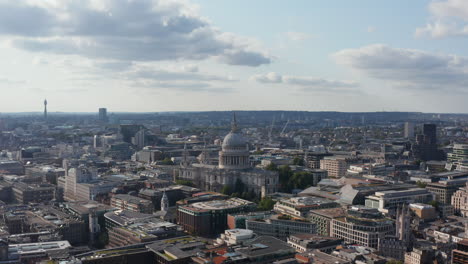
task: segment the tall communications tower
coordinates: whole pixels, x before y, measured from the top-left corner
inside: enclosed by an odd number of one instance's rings
[[[44,119],[47,120],[47,99],[45,99],[44,102]]]

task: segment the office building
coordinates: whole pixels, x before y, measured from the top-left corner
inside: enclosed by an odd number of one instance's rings
[[[25,168],[22,163],[17,161],[11,160],[0,160],[0,172],[1,172],[4,174],[25,175]]]
[[[393,235],[395,231],[394,226],[394,222],[390,219],[385,217],[376,209],[359,206],[352,206],[347,212],[347,217],[333,219],[331,223],[330,234],[331,237],[342,238],[347,243],[352,243],[377,249],[379,240],[385,238],[386,236]]]
[[[122,226],[116,226],[108,230],[109,242],[108,247],[119,247],[123,246],[149,242],[168,238],[177,236],[177,232],[178,226],[175,224],[154,218],[149,218],[133,223],[131,222],[126,225]]]
[[[98,118],[100,122],[105,123],[108,121],[107,112],[107,108],[99,108],[99,111]]]
[[[53,185],[44,183],[40,184],[27,184],[22,182],[18,182],[13,184],[12,191],[13,189],[14,200],[18,203],[23,204],[27,204],[32,202],[37,203],[47,202],[51,201],[55,199],[55,195],[56,187]]]
[[[413,139],[414,137],[414,124],[410,122],[405,122],[404,127],[404,137],[408,139]]]
[[[307,251],[318,250],[326,253],[330,253],[334,250],[339,246],[343,244],[343,239],[341,239],[330,237],[326,237],[318,235],[312,234],[295,234],[287,237],[287,243],[294,248],[298,252],[302,253]]]
[[[377,192],[373,195],[367,196],[365,202],[365,206],[371,208],[377,208],[380,212],[388,214],[395,211],[399,207],[403,206],[404,204],[417,203],[427,203],[434,200],[434,194],[423,188],[414,188],[406,190],[396,190]]]
[[[329,199],[318,197],[314,197],[296,197],[285,199],[279,200],[274,206],[274,211],[280,214],[289,215],[287,216],[298,218],[306,218],[311,210],[315,210],[329,208],[334,208],[340,206],[334,201]]]
[[[305,233],[306,234],[315,234],[317,233],[315,224],[305,220],[293,219],[289,217],[280,215],[274,215],[267,219],[259,219],[261,220],[254,219],[246,220],[246,229],[252,230],[255,234],[265,236],[272,236],[282,240],[286,241],[289,235]]]
[[[195,234],[201,236],[219,234],[223,232],[227,227],[227,214],[253,211],[256,207],[255,203],[238,198],[231,198],[227,200],[217,200],[206,202],[201,202],[180,206],[178,207],[177,216],[178,222],[183,228],[183,229],[191,234]]]
[[[455,264],[468,264],[468,239],[465,239],[458,242],[457,243],[457,247],[452,252],[452,263]]]
[[[128,210],[141,213],[145,213],[149,214],[153,213],[153,205],[151,201],[140,198],[126,194],[117,194],[112,196],[111,201],[111,206],[117,208],[121,210]]]
[[[461,215],[464,217],[468,217],[468,181],[465,186],[461,188],[452,195],[451,205],[453,206],[454,213]]]
[[[426,189],[431,192],[435,194],[435,200],[442,204],[451,204],[452,196],[458,189],[466,185],[467,180],[465,179],[454,179],[452,180],[444,180],[437,182],[433,183],[429,183],[426,185]]]
[[[438,150],[437,141],[437,129],[435,124],[424,124],[422,131],[424,133],[416,135],[416,142],[412,146],[412,150],[414,158],[419,159],[424,161],[435,160],[440,160],[444,159],[444,155],[442,151]]]
[[[269,211],[262,211],[258,212],[241,213],[235,214],[230,214],[227,216],[228,228],[231,229],[245,229],[246,227],[246,221],[252,219],[266,219],[270,218],[273,214],[273,212]]]
[[[330,228],[332,220],[337,218],[341,218],[346,216],[346,209],[342,208],[327,208],[329,209],[325,209],[311,210],[308,215],[307,219],[316,225],[317,233],[318,234],[324,236],[329,236],[330,234]]]
[[[238,245],[251,239],[255,236],[252,230],[246,229],[228,229],[222,234],[220,236],[216,241],[217,246],[218,245],[224,245],[231,246]]]
[[[321,160],[320,161],[320,169],[325,170],[328,172],[328,177],[334,178],[338,178],[346,176],[346,174],[348,166],[346,160],[343,158],[337,158],[332,157],[328,158],[325,158]]]

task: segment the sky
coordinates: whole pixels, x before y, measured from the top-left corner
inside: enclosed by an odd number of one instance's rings
[[[0,112],[42,111],[43,101],[47,98],[49,112],[92,112],[103,106],[110,112],[206,111],[211,110],[295,110],[320,111],[402,111],[468,113],[468,0],[397,0],[387,1],[297,0],[293,1],[273,0],[48,0],[0,0]]]

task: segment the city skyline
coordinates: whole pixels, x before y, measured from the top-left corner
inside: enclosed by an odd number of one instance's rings
[[[465,87],[468,82],[468,52],[465,48],[467,32],[468,3],[458,0],[416,1],[410,3],[406,1],[345,3],[336,1],[299,1],[292,5],[279,1],[236,2],[195,0],[189,1],[83,1],[0,1],[0,53],[3,59],[0,63],[1,112],[40,112],[44,97],[50,102],[48,112],[93,112],[104,106],[111,112],[142,112],[240,110],[284,110],[362,112],[386,111],[448,113],[467,113]]]

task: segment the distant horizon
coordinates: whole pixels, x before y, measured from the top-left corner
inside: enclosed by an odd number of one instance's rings
[[[110,111],[107,108],[107,114],[139,114],[162,113],[196,113],[219,112],[298,112],[321,113],[352,113],[356,114],[375,113],[403,113],[426,114],[445,114],[464,115],[468,115],[468,113],[444,112],[433,112],[411,111],[352,111],[346,111],[324,110],[317,111],[313,110],[283,110],[279,109],[275,110],[226,110],[207,110],[199,111],[191,110],[185,111],[181,110],[173,111],[144,111],[140,112],[134,111]],[[98,111],[47,111],[48,114],[54,113],[61,114],[71,114],[75,113],[80,114],[98,114]],[[43,111],[25,111],[23,112],[0,112],[0,116],[3,114],[28,114],[43,115]]]

